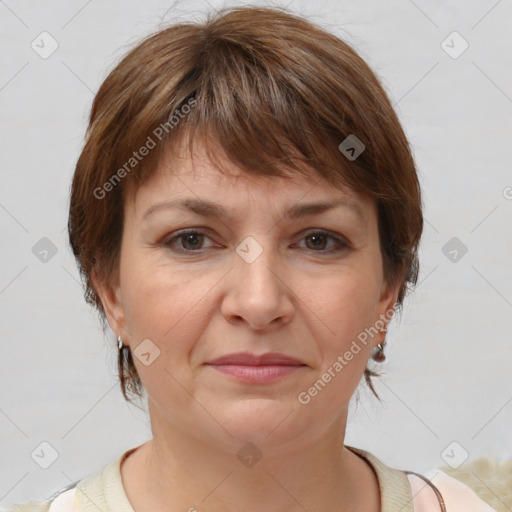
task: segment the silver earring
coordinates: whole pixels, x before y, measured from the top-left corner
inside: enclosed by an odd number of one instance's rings
[[[118,342],[118,356],[119,366],[123,366],[125,362],[128,358],[129,357],[130,347],[127,345],[123,344],[121,337],[122,336],[118,336],[117,340]]]
[[[386,342],[385,338],[382,343],[377,344],[375,353],[372,357],[375,361],[379,362],[383,362],[386,358],[386,357],[384,353],[384,346]],[[379,332],[384,333],[388,332],[386,328],[383,328],[379,330]]]

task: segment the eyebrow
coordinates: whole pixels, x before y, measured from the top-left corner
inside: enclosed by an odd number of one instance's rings
[[[216,217],[223,220],[231,220],[230,216],[220,203],[213,202],[193,198],[170,201],[166,201],[152,205],[143,215],[142,220],[146,220],[153,213],[164,209],[179,208],[189,211],[204,217]],[[355,213],[360,219],[364,221],[365,217],[361,208],[356,202],[340,199],[324,202],[320,202],[300,203],[293,206],[284,214],[284,217],[290,219],[297,219],[313,215],[320,214],[337,207],[344,207],[349,209]]]

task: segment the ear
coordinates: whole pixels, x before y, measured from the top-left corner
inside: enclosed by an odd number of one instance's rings
[[[399,282],[393,283],[389,283],[384,279],[381,290],[381,294],[377,308],[378,319],[376,319],[376,323],[380,328],[382,323],[385,330],[386,329],[395,311],[401,283]],[[386,336],[386,332],[380,333],[374,337],[373,347],[383,342]]]
[[[126,316],[119,283],[119,279],[116,279],[114,284],[105,278],[100,276],[97,267],[94,267],[91,273],[91,278],[93,282],[95,290],[101,301],[109,324],[116,336],[121,335],[126,345],[129,338],[126,328]]]

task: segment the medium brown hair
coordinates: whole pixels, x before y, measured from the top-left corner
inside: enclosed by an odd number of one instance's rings
[[[423,225],[420,186],[408,141],[386,94],[378,79],[362,58],[345,42],[313,23],[282,8],[235,7],[209,14],[203,23],[180,23],[151,34],[129,51],[103,82],[93,101],[85,143],[76,166],[71,189],[68,230],[70,242],[84,283],[86,301],[97,308],[105,331],[106,314],[91,277],[94,267],[103,281],[113,282],[118,274],[123,222],[123,201],[155,172],[165,151],[172,149],[187,134],[190,145],[200,135],[207,143],[208,156],[216,162],[215,153],[209,149],[208,139],[220,145],[231,162],[250,174],[288,177],[311,176],[312,169],[335,187],[347,187],[370,196],[376,201],[384,274],[388,283],[399,285],[397,311],[401,307],[408,288],[416,284],[418,273],[417,251]],[[143,388],[129,352],[119,364],[121,389],[127,401],[127,388],[141,398]],[[350,159],[338,147],[348,136],[356,136],[364,145],[364,150],[356,159]],[[381,375],[366,367],[365,381],[378,399],[370,377]]]

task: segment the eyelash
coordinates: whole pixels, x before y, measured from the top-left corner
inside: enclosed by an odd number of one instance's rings
[[[200,254],[202,250],[188,250],[175,247],[171,247],[174,242],[189,235],[194,234],[202,235],[208,238],[210,238],[205,232],[198,229],[192,229],[179,232],[177,235],[170,239],[162,242],[165,247],[167,247],[174,252],[181,254]],[[325,231],[321,230],[312,231],[304,235],[303,239],[316,235],[324,236],[334,241],[337,246],[336,248],[328,250],[320,250],[316,251],[311,249],[310,251],[314,253],[329,253],[327,254],[337,253],[350,248],[350,246],[345,242]]]

